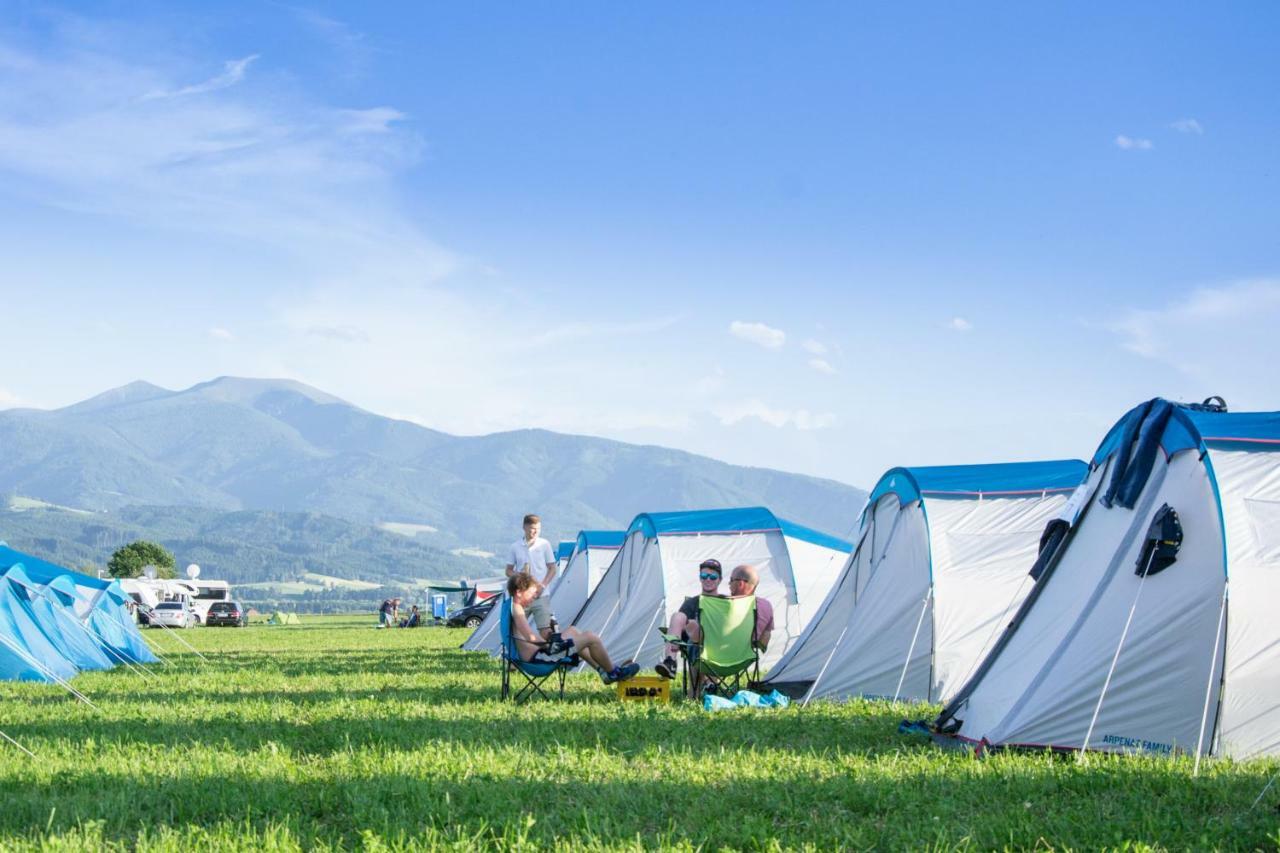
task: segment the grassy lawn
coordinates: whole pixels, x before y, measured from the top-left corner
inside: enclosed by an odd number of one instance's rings
[[[37,753],[35,761],[0,742],[0,847],[200,849],[236,846],[260,849],[474,847],[479,846],[575,849],[603,847],[776,848],[1275,848],[1280,842],[1280,784],[1253,810],[1249,809],[1277,764],[1210,761],[1194,779],[1189,760],[1092,757],[1087,766],[1046,755],[1002,755],[980,761],[896,735],[898,720],[925,716],[925,709],[874,702],[710,715],[687,703],[664,707],[622,705],[593,677],[574,677],[568,701],[515,707],[497,702],[498,668],[489,658],[456,650],[465,630],[374,631],[372,618],[305,618],[302,627],[193,630],[183,635],[210,658],[205,664],[164,636],[146,635],[172,662],[149,681],[125,671],[81,675],[75,683],[101,710],[77,704],[52,687],[0,683],[0,728]]]

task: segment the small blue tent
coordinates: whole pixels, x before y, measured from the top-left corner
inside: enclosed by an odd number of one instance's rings
[[[61,653],[44,632],[24,595],[19,592],[15,584],[0,577],[0,678],[7,680],[57,681],[69,679],[77,673],[76,665]]]
[[[2,580],[12,585],[14,592],[27,603],[28,608],[49,640],[59,652],[81,670],[103,670],[112,668],[115,663],[108,657],[74,614],[74,602],[68,603],[46,587],[36,583],[28,576],[22,564],[18,562],[2,574]]]

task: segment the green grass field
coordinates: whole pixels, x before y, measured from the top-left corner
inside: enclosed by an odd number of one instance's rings
[[[377,631],[371,619],[312,618],[299,627],[194,630],[183,635],[211,658],[205,665],[166,636],[146,635],[173,663],[149,681],[125,671],[81,675],[74,683],[100,706],[95,711],[46,686],[0,683],[0,728],[37,753],[35,760],[0,742],[0,847],[193,849],[408,848],[837,848],[1274,849],[1280,842],[1280,784],[1253,810],[1250,805],[1277,768],[1276,762],[1209,762],[1194,779],[1190,760],[1092,757],[1087,766],[1045,754],[1003,755],[977,760],[896,735],[900,718],[925,716],[925,709],[871,702],[709,715],[687,702],[659,708],[618,703],[595,677],[574,677],[568,701],[515,707],[497,702],[498,665],[486,657],[458,651],[464,630]]]

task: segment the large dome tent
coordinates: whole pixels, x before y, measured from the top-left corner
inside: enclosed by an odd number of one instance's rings
[[[1280,625],[1273,612],[1280,595],[1280,412],[1230,414],[1219,404],[1183,405],[1156,398],[1131,410],[1110,430],[1092,459],[1091,474],[1072,502],[1077,506],[1054,549],[1047,549],[1035,566],[1036,586],[972,679],[944,709],[934,726],[944,735],[984,746],[1187,753],[1245,758],[1280,753]]]
[[[580,629],[598,632],[613,656],[650,667],[661,661],[663,644],[656,628],[666,625],[685,597],[698,594],[697,566],[708,557],[721,561],[726,575],[735,564],[751,563],[761,571],[757,595],[769,599],[776,615],[773,638],[763,662],[766,666],[784,653],[816,611],[852,547],[838,538],[779,518],[764,507],[738,508],[640,514],[628,528],[622,547],[574,622]]]
[[[768,683],[814,698],[878,697],[940,702],[960,687],[1029,589],[1025,572],[1035,559],[1041,531],[1088,472],[1079,459],[995,464],[894,468],[883,474],[871,494],[858,522],[857,545],[819,611],[802,636],[768,675]]]

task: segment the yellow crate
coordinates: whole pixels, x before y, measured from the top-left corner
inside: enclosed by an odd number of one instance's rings
[[[622,701],[645,702],[660,702],[665,703],[670,701],[670,681],[656,676],[637,676],[625,681],[617,682],[615,686],[618,698]]]

